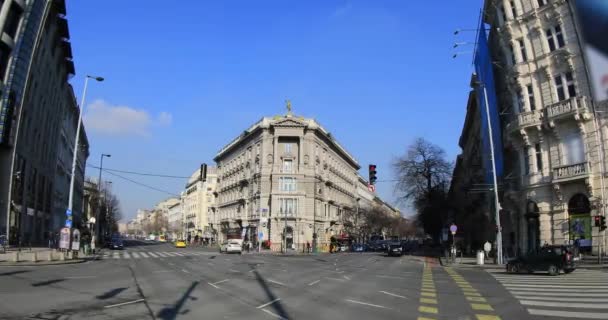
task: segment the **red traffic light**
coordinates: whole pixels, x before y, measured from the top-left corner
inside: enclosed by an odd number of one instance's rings
[[[376,169],[376,165],[369,165],[369,170],[371,171],[375,171]]]
[[[595,216],[594,217],[594,226],[599,227],[600,227],[601,223],[601,216],[597,215]]]

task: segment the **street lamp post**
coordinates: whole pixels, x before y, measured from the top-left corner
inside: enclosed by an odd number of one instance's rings
[[[110,157],[112,156],[109,154],[104,154],[102,153],[100,157],[99,177],[97,182],[98,186],[98,210],[96,210],[96,220],[99,222],[96,226],[97,230],[97,234],[102,234],[98,231],[101,231],[101,221],[99,216],[101,208],[101,184],[103,165],[103,161],[105,157],[111,158]]]
[[[75,172],[78,156],[79,142],[81,126],[82,122],[82,118],[88,83],[88,79],[93,79],[99,82],[104,81],[104,78],[87,75],[85,78],[84,87],[79,110],[79,114],[76,132],[72,165],[71,173],[70,186],[69,197],[68,210],[72,212],[73,204],[74,189],[75,179]]]

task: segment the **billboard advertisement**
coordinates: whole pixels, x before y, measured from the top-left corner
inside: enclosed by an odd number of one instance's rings
[[[485,24],[480,22],[476,47],[474,54],[474,62],[475,72],[480,85],[475,86],[476,93],[481,119],[482,160],[486,174],[485,179],[487,183],[493,182],[490,143],[489,126],[491,126],[497,177],[503,176],[503,158],[500,120],[493,71],[492,59],[488,42],[488,37]],[[488,108],[489,110],[489,120],[488,117]]]
[[[573,240],[573,242],[578,244],[579,247],[590,247],[592,244],[592,224],[591,217],[588,213],[586,214],[571,214],[569,219],[570,229],[570,240]]]
[[[608,99],[608,43],[607,39],[608,31],[608,1],[604,0],[578,0],[573,2],[577,19],[577,23],[581,32],[584,53],[587,61],[590,79],[592,84],[593,92],[593,96],[596,101],[600,101]]]

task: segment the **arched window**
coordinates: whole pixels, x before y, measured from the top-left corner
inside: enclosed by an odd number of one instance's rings
[[[571,214],[589,214],[591,210],[589,201],[587,197],[583,194],[576,194],[569,200],[568,205],[568,213]]]

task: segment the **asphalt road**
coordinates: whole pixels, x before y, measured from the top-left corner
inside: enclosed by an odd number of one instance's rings
[[[521,275],[509,276],[498,270],[443,268],[430,259],[408,256],[399,258],[370,253],[325,254],[304,256],[283,256],[252,254],[222,254],[202,248],[177,249],[168,244],[130,242],[124,251],[108,251],[103,259],[80,264],[42,267],[0,268],[0,319],[326,319],[562,319],[563,308],[572,308],[570,316],[585,316],[608,314],[607,310],[572,307],[566,302],[551,304],[552,294],[545,301],[529,296],[540,288],[549,293],[565,294],[542,286],[547,281],[555,284],[554,277]],[[566,279],[575,284],[594,274],[578,270]],[[599,307],[604,291],[592,291]]]

